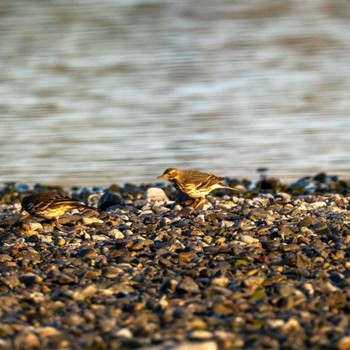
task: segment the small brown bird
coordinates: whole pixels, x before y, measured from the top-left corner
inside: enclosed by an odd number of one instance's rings
[[[215,189],[228,189],[237,192],[243,192],[238,189],[233,188],[222,183],[222,181],[226,178],[207,173],[194,170],[182,170],[175,168],[168,168],[162,175],[158,177],[165,179],[172,183],[180,193],[194,200],[191,204],[195,209],[205,202],[205,196]]]
[[[90,207],[79,201],[68,196],[60,194],[61,193],[52,192],[50,193],[46,193],[36,194],[24,197],[21,203],[22,209],[28,212],[32,216],[50,220],[54,220],[57,225],[58,223],[58,219],[69,210],[74,208],[79,209],[91,209],[96,210],[94,207]]]

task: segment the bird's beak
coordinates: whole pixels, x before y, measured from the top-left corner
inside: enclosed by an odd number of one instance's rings
[[[165,178],[163,173],[162,175],[158,176],[157,179],[161,178]]]

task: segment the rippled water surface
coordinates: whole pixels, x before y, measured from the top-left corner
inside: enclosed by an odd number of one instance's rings
[[[1,182],[12,181],[69,185],[103,185],[128,182],[151,182],[169,166],[207,170],[222,175],[255,179],[257,167],[269,167],[271,175],[288,179],[323,171],[348,177],[350,168],[350,39],[350,2],[346,0],[312,0],[308,1],[280,0],[217,1],[207,0],[76,0],[72,1],[0,0],[0,137]]]

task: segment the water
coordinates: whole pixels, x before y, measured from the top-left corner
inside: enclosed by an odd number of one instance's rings
[[[240,1],[182,0],[76,0],[72,1],[2,0],[0,6],[0,182],[13,181],[65,185],[104,185],[129,182],[140,183],[151,182],[168,167],[194,168],[232,177],[257,179],[257,167],[268,167],[271,175],[289,180],[323,171],[348,177],[350,168],[350,115],[350,40],[350,3],[346,0],[258,0]]]

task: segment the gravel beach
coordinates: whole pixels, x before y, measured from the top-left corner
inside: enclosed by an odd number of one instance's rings
[[[159,350],[278,349],[350,349],[350,231],[349,200],[350,182],[323,173],[290,183],[268,178],[254,183],[247,180],[226,179],[229,185],[246,187],[247,192],[235,197],[227,190],[220,190],[207,197],[208,203],[196,210],[175,203],[176,193],[172,186],[162,183],[143,185],[113,185],[108,188],[78,188],[64,189],[37,185],[33,187],[22,184],[4,184],[0,192],[0,349],[155,349]],[[61,191],[102,210],[71,211],[60,218],[60,228],[47,221],[31,217],[24,212],[19,216],[21,199],[30,193]]]

